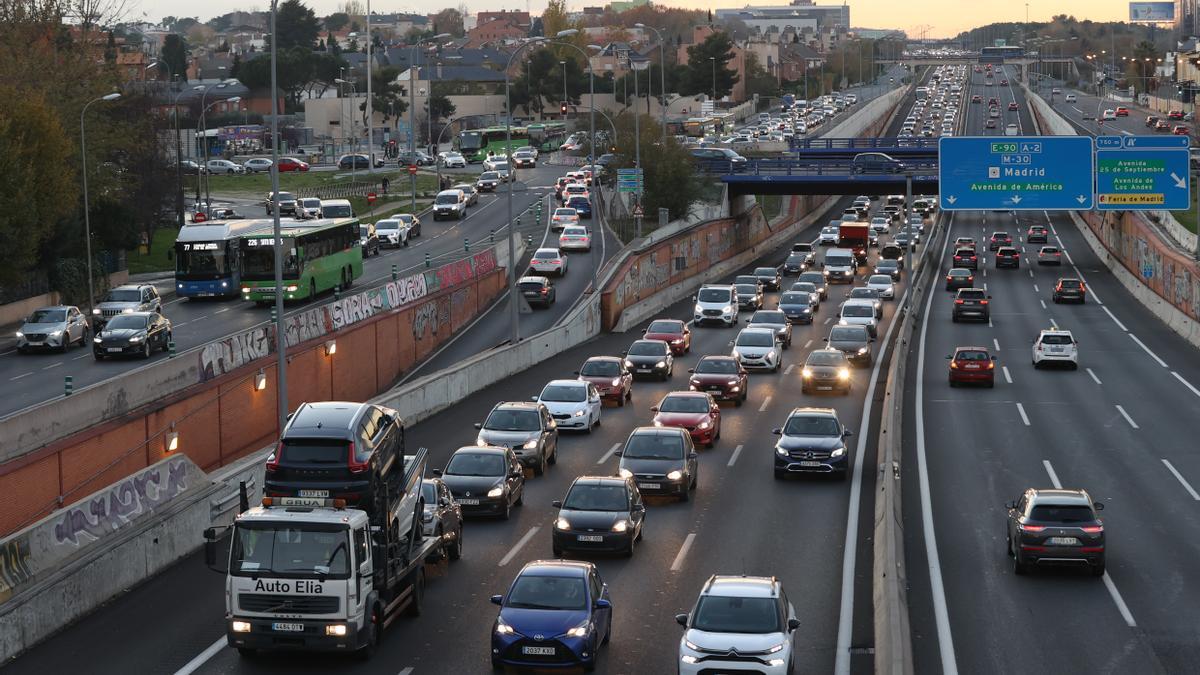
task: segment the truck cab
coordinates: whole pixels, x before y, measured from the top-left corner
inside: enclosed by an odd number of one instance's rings
[[[871,241],[871,236],[869,224],[864,222],[844,222],[839,225],[837,247],[849,249],[853,252],[857,264],[864,264],[867,260],[867,250]]]

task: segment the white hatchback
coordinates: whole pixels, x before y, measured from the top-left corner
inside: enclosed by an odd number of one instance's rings
[[[559,248],[564,251],[590,251],[591,247],[591,239],[589,231],[583,226],[574,225],[565,227],[562,232],[559,238]]]
[[[1071,369],[1078,369],[1078,344],[1069,330],[1041,330],[1032,347],[1032,363],[1035,368],[1039,368],[1045,363],[1067,363]]]
[[[886,274],[873,274],[867,280],[866,287],[878,290],[880,299],[894,299],[895,295],[895,290],[894,283],[890,275]]]
[[[877,337],[877,321],[874,301],[869,299],[849,299],[842,303],[838,321],[838,325],[865,325],[872,337]]]
[[[590,382],[578,380],[563,380],[551,380],[543,389],[540,395],[532,399],[546,406],[559,429],[573,429],[591,432],[594,426],[600,424],[602,407],[600,395],[595,385]]]

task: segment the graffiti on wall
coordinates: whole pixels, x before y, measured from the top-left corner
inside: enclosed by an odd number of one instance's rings
[[[29,582],[32,577],[29,542],[27,534],[23,533],[0,543],[0,604],[11,598],[17,588]]]
[[[288,346],[293,346],[301,343],[327,334],[333,328],[327,323],[328,315],[319,307],[285,318],[284,323],[285,339]]]
[[[489,248],[488,250],[474,255],[472,261],[476,278],[481,277],[498,268],[498,263],[495,253],[495,249]]]
[[[200,361],[201,379],[207,380],[233,370],[254,360],[268,356],[272,353],[275,333],[273,325],[268,324],[207,344],[201,349],[199,357]]]
[[[616,302],[622,307],[638,300],[645,293],[651,293],[669,282],[671,274],[671,265],[669,260],[663,260],[665,251],[670,252],[664,247],[659,247],[651,252],[641,256],[630,265],[615,290]]]
[[[443,297],[425,303],[417,307],[413,314],[412,331],[415,340],[420,340],[428,336],[436,336],[444,328],[448,329],[451,325],[451,297]]]
[[[54,536],[57,544],[77,546],[88,543],[122,527],[142,516],[149,514],[187,488],[188,467],[186,457],[177,457],[165,462],[161,462],[125,479],[88,501],[78,503],[66,509],[54,525]]]
[[[1090,213],[1084,214],[1088,226],[1096,234],[1107,250],[1133,274],[1156,293],[1192,319],[1200,321],[1200,269],[1168,248],[1166,244],[1152,234],[1150,226],[1141,221],[1141,216],[1133,213],[1107,212],[1101,219]]]

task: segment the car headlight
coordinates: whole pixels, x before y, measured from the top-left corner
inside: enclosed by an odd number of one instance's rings
[[[479,435],[475,441],[477,446],[487,446],[488,444],[483,436]]]
[[[766,651],[767,654],[773,654],[783,650],[785,643],[779,643],[768,648]]]
[[[293,293],[297,291],[299,286],[295,285],[290,285],[286,287],[285,286],[285,291],[289,293]]]
[[[652,422],[655,427],[663,427],[664,423],[660,420],[656,418]]]
[[[830,458],[837,458],[843,456],[845,453],[845,447],[841,447],[834,449],[831,453]]]
[[[625,360],[625,367],[628,368],[633,368],[634,366],[633,362],[629,360]]]
[[[782,667],[785,663],[784,659],[778,658],[774,658],[776,659],[771,659],[767,662],[769,666],[774,667]]]
[[[618,377],[619,378],[614,378],[612,381],[612,386],[619,386],[620,384],[620,378]]]
[[[488,491],[487,496],[493,498],[500,497],[503,493],[503,486],[497,486]]]
[[[671,341],[670,344],[674,345],[678,345],[683,343],[683,339],[679,338],[681,339],[676,339]]]
[[[740,360],[742,357],[740,351],[735,348],[735,349],[732,350],[731,354],[735,359]]]
[[[857,350],[857,354],[862,355],[867,353],[867,349],[866,347],[862,347]]]
[[[570,637],[585,637],[591,628],[591,624],[590,620],[584,620],[583,622],[567,631],[566,635]]]
[[[134,308],[126,308],[122,310],[122,314],[130,314],[134,312]]]
[[[325,636],[344,637],[347,633],[347,626],[344,624],[330,624],[325,627]]]
[[[62,335],[64,331],[60,330],[56,330],[48,334],[52,337],[56,338]],[[17,335],[20,336],[20,334]]]
[[[134,343],[138,343],[142,341],[143,341],[144,337],[143,335],[136,335],[129,338],[129,342]]]
[[[230,625],[231,627],[231,631],[237,633],[247,633],[251,631],[251,623],[247,621],[233,620]]]
[[[841,325],[848,325],[848,320],[844,318],[840,318],[838,324]]]
[[[586,411],[580,410],[576,410],[574,413],[574,417],[580,417],[584,415]]]
[[[812,377],[813,373],[811,369],[807,367],[804,367],[801,372],[803,378],[807,379]]]
[[[613,532],[620,533],[626,532],[628,528],[628,521],[622,519],[616,521],[613,525],[611,529]]]
[[[559,530],[570,530],[571,526],[568,520],[562,517],[558,517],[555,522],[555,528]]]
[[[673,470],[666,475],[667,479],[672,481],[681,479],[683,474],[680,470]]]
[[[97,344],[101,343],[102,340],[100,336],[96,336],[93,338],[93,342]]]
[[[495,633],[503,635],[511,635],[515,633],[514,629],[506,623],[501,618],[497,618]]]
[[[655,367],[658,368],[665,368],[666,366],[666,362],[664,361],[658,361],[660,362],[656,362]]]
[[[694,313],[698,314],[702,313],[704,308],[701,305],[697,304],[694,307]]]
[[[707,421],[703,421],[705,422],[700,423],[697,428],[701,430],[706,430],[710,428],[711,427],[711,423]]]
[[[97,316],[101,315],[102,311],[98,308],[94,308],[92,311],[93,315]]]
[[[848,369],[843,368],[839,369],[837,373],[838,379],[843,380],[849,379],[850,374]]]
[[[686,639],[684,639],[684,643],[687,648],[695,651],[699,651],[702,649],[694,643],[693,643]],[[695,658],[690,662],[695,662]],[[689,657],[684,657],[685,659]]]
[[[619,472],[620,477],[625,478],[629,478],[633,477],[633,473],[629,469],[625,468],[620,468],[618,474]]]
[[[723,308],[723,312],[726,313],[732,313],[736,311],[736,304],[731,304]]]
[[[523,449],[536,449],[538,446],[538,439],[534,438],[527,441],[523,445]]]

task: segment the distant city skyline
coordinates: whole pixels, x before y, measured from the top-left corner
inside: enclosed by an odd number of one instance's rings
[[[962,31],[993,22],[1024,21],[1027,7],[1030,21],[1047,21],[1054,15],[1064,14],[1100,22],[1128,20],[1128,2],[1124,0],[1056,0],[1052,2],[1006,2],[979,4],[962,0],[919,0],[903,3],[892,0],[856,0],[849,3],[855,27],[904,30],[915,38],[922,26],[928,26],[926,36],[932,38],[952,37]],[[421,5],[378,1],[372,3],[372,10],[378,13],[392,12],[433,13],[440,9],[465,4],[473,12],[506,9],[526,10],[526,3],[507,0],[448,0],[440,4],[436,1]],[[173,0],[143,0],[128,16],[155,22],[166,16],[192,16],[196,6]],[[657,4],[703,10],[745,6],[784,6],[790,3],[786,0],[753,0],[740,2],[721,0],[670,0]],[[197,17],[202,21],[233,11],[261,11],[270,7],[268,3],[249,3],[239,0],[213,0],[204,4],[204,12]],[[343,0],[304,0],[320,17],[337,11]],[[608,3],[595,0],[580,0],[568,3],[569,10],[578,10],[586,6],[602,6]],[[544,0],[529,2],[528,10],[539,15],[547,6]],[[834,5],[843,3],[817,0],[817,5]]]

